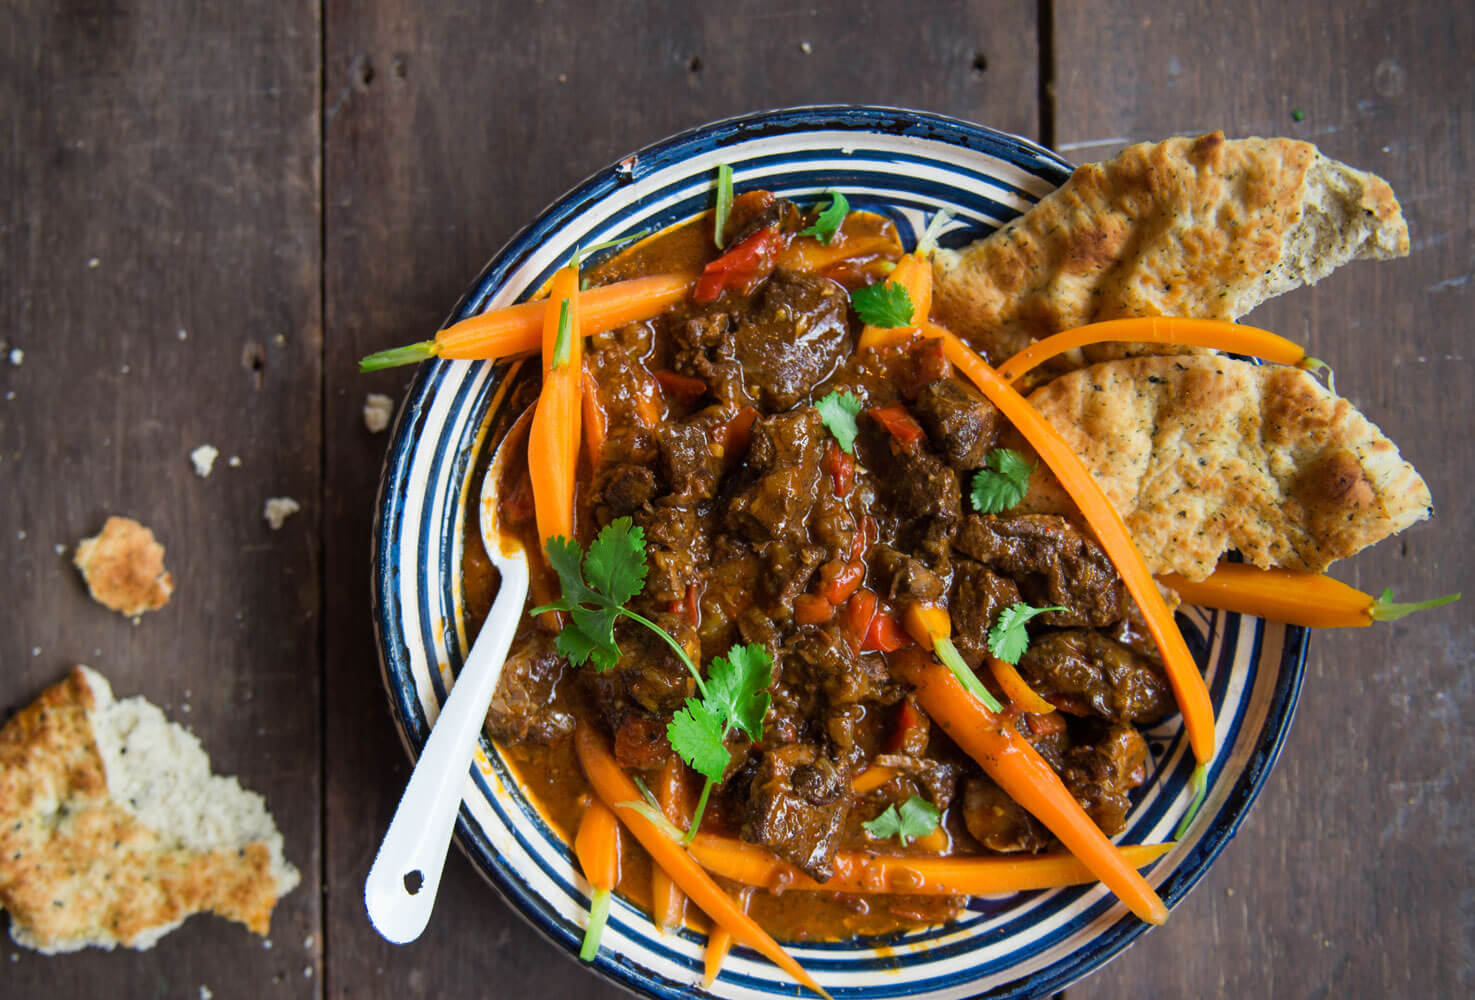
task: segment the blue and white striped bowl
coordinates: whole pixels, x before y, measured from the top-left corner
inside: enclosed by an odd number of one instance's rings
[[[547,209],[494,257],[450,316],[452,321],[517,301],[539,288],[574,247],[673,224],[708,209],[716,165],[730,163],[739,190],[760,187],[807,202],[831,188],[844,191],[853,206],[890,215],[909,246],[938,208],[955,216],[943,244],[959,245],[1014,217],[1069,177],[1069,164],[1025,140],[938,115],[891,109],[843,106],[789,109],[721,121],[659,142],[597,173]],[[417,755],[468,647],[460,569],[473,467],[499,430],[514,365],[435,361],[420,366],[402,408],[382,477],[373,553],[374,616],[385,681],[403,741]],[[1031,997],[1056,991],[1111,959],[1146,928],[1100,885],[975,899],[959,922],[907,934],[790,946],[797,957],[835,997]],[[1291,720],[1304,670],[1307,632],[1237,615],[1192,611],[1179,617],[1190,645],[1205,671],[1218,721],[1211,794],[1185,840],[1151,868],[1147,877],[1171,907],[1198,881],[1239,826],[1276,759]],[[553,833],[492,744],[484,740],[465,786],[457,833],[464,850],[514,908],[570,955],[578,949],[590,893],[565,844]],[[653,998],[687,997],[701,980],[704,936],[688,931],[660,936],[642,911],[616,899],[595,970],[622,986]],[[1153,750],[1152,773],[1137,799],[1121,842],[1165,842],[1188,805],[1192,760],[1177,717],[1148,733]],[[759,955],[737,947],[710,992],[719,997],[800,996],[803,991]]]

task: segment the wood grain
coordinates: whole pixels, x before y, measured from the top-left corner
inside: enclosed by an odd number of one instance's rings
[[[908,105],[950,113],[1033,135],[1038,121],[1034,7],[948,3],[858,11],[850,4],[654,4],[618,9],[573,3],[417,4],[332,2],[326,6],[325,234],[327,442],[327,736],[328,939],[334,957],[328,985],[330,995],[463,995],[478,984],[506,983],[523,996],[622,996],[543,943],[455,853],[429,929],[418,943],[398,950],[377,938],[364,917],[360,886],[408,771],[381,690],[367,615],[367,554],[371,506],[383,441],[366,436],[357,413],[366,390],[399,392],[404,375],[357,376],[352,362],[370,350],[426,337],[440,322],[482,264],[518,227],[578,179],[640,145],[705,121],[766,107],[836,101]]]
[[[320,390],[317,6],[307,2],[211,5],[64,3],[0,7],[0,192],[0,340],[24,353],[20,367],[0,360],[0,556],[7,567],[0,610],[0,703],[8,715],[80,661],[103,671],[120,697],[141,693],[200,736],[216,767],[266,795],[305,883],[276,910],[270,951],[240,926],[199,917],[151,950],[47,959],[10,945],[0,975],[4,996],[189,996],[205,985],[218,997],[313,996],[320,978],[319,566]],[[69,558],[72,544],[98,531],[109,513],[131,514],[156,530],[177,586],[172,602],[136,624],[92,602]],[[304,510],[274,534],[261,519],[262,503],[273,494],[299,497]],[[204,442],[221,450],[210,478],[195,475],[188,453]]]
[[[1315,140],[1327,154],[1381,174],[1391,182],[1409,216],[1413,253],[1397,263],[1352,265],[1312,289],[1298,291],[1257,310],[1248,321],[1303,341],[1337,370],[1337,387],[1382,427],[1430,482],[1438,518],[1333,570],[1336,575],[1373,592],[1388,584],[1409,598],[1465,588],[1473,573],[1470,416],[1475,407],[1467,332],[1474,297],[1475,112],[1468,97],[1475,92],[1475,10],[1359,1],[1333,5],[1239,4],[1230,18],[1221,4],[1092,3],[1055,4],[1056,123],[1060,148],[1075,160],[1103,158],[1126,142],[1222,127],[1231,135],[1284,135]],[[1096,997],[1356,997],[1468,995],[1475,980],[1470,883],[1475,784],[1466,716],[1475,708],[1469,665],[1475,626],[1468,610],[1458,605],[1402,624],[1315,636],[1298,718],[1281,759],[1250,819],[1202,885],[1155,931],[1112,965],[1069,991],[1072,1000]]]

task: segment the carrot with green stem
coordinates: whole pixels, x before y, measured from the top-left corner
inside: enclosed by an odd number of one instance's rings
[[[731,932],[721,925],[714,925],[709,932],[708,940],[704,953],[704,972],[703,987],[709,989],[720,973],[721,967],[730,951],[733,940]],[[750,904],[754,889],[749,887],[739,890],[737,904],[745,914]]]
[[[1121,517],[1077,455],[1059,433],[1012,386],[957,336],[936,324],[927,323],[924,333],[942,338],[945,355],[1006,417],[1047,465],[1076,504],[1119,573],[1131,597],[1136,601],[1160,654],[1198,765],[1194,772],[1195,802],[1189,813],[1191,819],[1206,792],[1207,764],[1212,759],[1216,740],[1213,707],[1205,683],[1143,557],[1137,549]]]
[[[678,928],[682,925],[685,906],[685,895],[663,868],[657,865],[652,867],[652,917],[657,928],[662,931]],[[684,824],[686,820],[684,805],[685,796],[683,766],[679,758],[673,755],[662,768],[656,784],[656,797],[660,808],[668,820],[674,824]]]
[[[654,862],[665,870],[694,904],[716,924],[725,927],[736,941],[753,949],[768,958],[803,985],[828,999],[829,995],[797,961],[780,947],[697,863],[680,843],[680,835],[662,816],[660,825],[648,814],[661,815],[644,802],[637,787],[618,766],[604,738],[586,726],[576,729],[574,739],[576,753],[591,787],[599,799],[612,810],[648,852]]]
[[[374,371],[436,358],[474,360],[505,358],[539,349],[548,302],[540,299],[492,310],[468,318],[440,331],[434,339],[371,354],[360,361],[360,372]],[[696,278],[691,274],[659,274],[612,283],[585,291],[577,331],[580,339],[631,323],[654,318],[687,298]]]
[[[529,431],[528,452],[536,523],[540,539],[574,538],[574,503],[583,400],[583,341],[575,332],[579,329],[580,300],[578,272],[569,266],[555,273],[549,299],[543,306],[545,313],[542,346],[542,385]]]
[[[728,837],[701,832],[690,845],[690,854],[710,873],[746,886],[783,891],[841,892],[861,895],[878,894],[954,895],[978,896],[1052,888],[1096,881],[1098,876],[1075,856],[1066,852],[1027,856],[1000,856],[992,855],[933,857],[877,854],[869,851],[838,851],[833,859],[834,875],[822,884],[758,846]],[[1175,843],[1156,845],[1134,845],[1118,848],[1129,865],[1140,869],[1168,852]]]
[[[620,881],[620,843],[617,821],[612,811],[604,803],[596,801],[586,807],[575,838],[575,854],[584,873],[592,888],[589,920],[579,954],[582,961],[591,962],[596,956],[608,915],[611,894]]]
[[[1042,822],[1061,843],[1143,921],[1160,925],[1167,917],[1166,906],[1119,849],[1104,835],[1037,751],[1019,734],[1013,723],[993,712],[967,692],[952,672],[918,650],[906,650],[891,658],[891,669],[896,675],[915,686],[917,702],[1008,796]]]
[[[1013,383],[1044,362],[1068,351],[1104,342],[1135,342],[1186,347],[1201,347],[1261,358],[1268,361],[1315,370],[1327,367],[1324,362],[1308,357],[1301,345],[1268,331],[1223,320],[1162,316],[1110,320],[1091,324],[1046,337],[1028,346],[1005,361],[996,371],[1000,378]]]
[[[1225,610],[1313,628],[1369,627],[1375,622],[1395,621],[1411,613],[1442,606],[1461,599],[1458,593],[1413,603],[1394,603],[1391,588],[1377,598],[1325,575],[1276,568],[1262,569],[1248,564],[1224,562],[1204,580],[1191,581],[1172,573],[1157,577],[1165,585],[1177,591],[1186,603],[1201,607]]]

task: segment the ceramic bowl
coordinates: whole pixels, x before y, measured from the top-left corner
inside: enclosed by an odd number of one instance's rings
[[[450,322],[521,299],[540,287],[574,247],[683,221],[710,208],[716,166],[730,163],[738,190],[760,187],[808,203],[832,187],[845,192],[852,206],[891,216],[909,247],[939,208],[954,216],[941,243],[958,246],[1019,215],[1069,176],[1070,164],[1026,140],[938,115],[884,108],[843,106],[787,109],[716,122],[655,143],[598,172],[545,210],[492,259],[451,314]],[[384,680],[402,738],[412,757],[418,754],[468,647],[460,568],[476,459],[489,448],[507,408],[508,364],[435,361],[420,366],[403,405],[384,466],[373,543],[373,607]],[[1031,997],[1059,990],[1112,958],[1146,929],[1101,885],[974,899],[958,922],[903,934],[830,943],[795,943],[793,953],[835,997]],[[1275,761],[1290,724],[1305,665],[1306,631],[1233,614],[1189,610],[1178,619],[1207,680],[1218,722],[1209,798],[1184,840],[1146,873],[1170,908],[1195,885],[1242,822]],[[457,830],[462,849],[511,906],[569,955],[577,953],[590,895],[565,843],[550,829],[491,743],[484,740],[467,777]],[[701,980],[704,936],[692,931],[659,935],[645,913],[617,897],[594,972],[637,993],[658,998],[686,997]],[[1120,842],[1166,842],[1188,805],[1192,760],[1177,715],[1147,733],[1152,750],[1150,778],[1138,793]],[[710,992],[728,999],[799,995],[802,991],[769,962],[741,947],[734,950]]]

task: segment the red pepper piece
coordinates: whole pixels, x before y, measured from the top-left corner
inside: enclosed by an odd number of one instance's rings
[[[855,461],[853,456],[842,451],[835,440],[830,439],[823,461],[823,467],[833,478],[835,496],[842,498],[846,497],[850,491],[854,475]]]
[[[652,374],[660,386],[663,394],[686,405],[691,405],[708,392],[708,386],[703,380],[662,368]]]
[[[852,648],[859,652],[869,631],[877,609],[877,594],[865,589],[859,589],[845,604],[842,622],[842,630]]]
[[[883,407],[874,407],[867,410],[868,414],[874,419],[905,449],[909,450],[915,447],[924,437],[924,431],[901,403]]]
[[[731,250],[706,265],[692,293],[693,301],[704,304],[716,300],[726,289],[746,290],[757,280],[771,272],[782,242],[777,223],[755,232]]]
[[[838,560],[833,560],[820,567],[820,579],[819,594],[833,605],[841,605],[858,590],[865,576],[865,566],[859,562],[842,562]]]
[[[881,610],[876,613],[871,622],[861,646],[862,651],[874,650],[888,653],[914,642],[894,616],[889,611]]]

